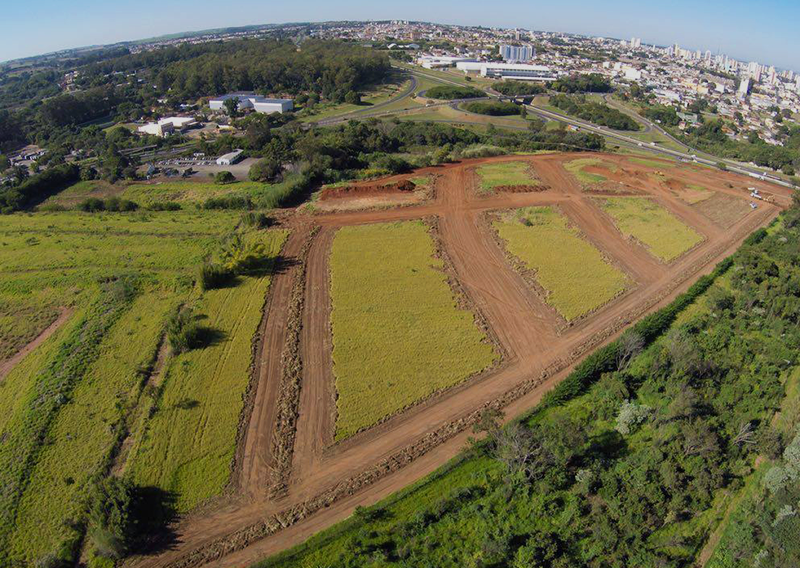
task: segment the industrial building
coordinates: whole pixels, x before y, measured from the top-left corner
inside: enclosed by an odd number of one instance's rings
[[[276,99],[268,98],[249,92],[240,92],[236,93],[232,93],[211,99],[209,103],[210,110],[224,110],[224,104],[227,99],[238,99],[239,103],[239,109],[252,109],[260,113],[283,113],[293,109],[293,103],[292,99]]]
[[[500,45],[500,54],[504,61],[512,63],[529,61],[535,57],[535,49],[531,46]]]
[[[557,79],[557,74],[549,68],[544,66],[536,65],[501,63],[487,63],[481,66],[480,72],[481,76],[490,78],[514,80],[533,81],[553,81]]]
[[[182,132],[191,127],[197,124],[195,118],[191,117],[169,117],[160,119],[158,122],[149,123],[143,126],[138,127],[137,131],[142,134],[153,135],[161,137],[167,136],[175,132]]]
[[[452,56],[422,56],[417,59],[417,64],[428,69],[452,67],[461,62],[477,62],[475,58]]]
[[[240,161],[243,157],[243,149],[237,149],[221,156],[216,160],[216,164],[220,166],[229,166],[235,164]]]

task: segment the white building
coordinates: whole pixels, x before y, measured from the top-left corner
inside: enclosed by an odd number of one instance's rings
[[[474,72],[479,73],[482,67],[486,65],[486,62],[482,61],[462,61],[457,63],[456,64],[456,68],[461,71],[465,73]]]
[[[523,46],[501,45],[499,50],[500,54],[504,61],[509,62],[523,62],[530,61],[535,55],[535,49],[531,46]]]
[[[235,164],[243,158],[243,150],[237,149],[221,156],[216,160],[216,164],[222,166],[229,166]]]
[[[274,99],[268,98],[249,92],[241,92],[227,94],[210,100],[209,103],[210,110],[223,110],[225,101],[229,99],[238,99],[239,103],[239,109],[253,109],[257,112],[264,113],[283,113],[293,109],[293,103],[292,99]]]
[[[468,57],[448,56],[422,56],[417,59],[417,64],[428,69],[452,67],[460,62],[475,62],[476,60]]]
[[[157,122],[147,124],[136,129],[139,133],[158,136],[162,137],[167,136],[175,132],[181,132],[197,124],[196,120],[192,117],[167,117],[161,119]]]
[[[557,79],[557,74],[549,68],[545,66],[535,65],[502,63],[486,63],[481,66],[480,74],[484,77],[513,80],[544,81],[553,81]]]

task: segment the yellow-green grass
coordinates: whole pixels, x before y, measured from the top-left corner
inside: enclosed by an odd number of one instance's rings
[[[490,192],[495,188],[501,186],[538,185],[538,181],[530,174],[530,163],[523,161],[510,161],[486,164],[478,167],[476,172],[480,178],[480,182],[479,187],[482,192]]]
[[[670,163],[662,162],[657,160],[644,158],[632,157],[628,159],[630,162],[649,167],[658,169],[659,168],[670,168],[676,165],[675,163]]]
[[[442,270],[442,261],[435,258],[433,242],[424,223],[417,221],[390,224],[379,224],[341,228],[334,237],[331,256],[331,281],[333,348],[333,363],[337,394],[336,440],[342,440],[421,400],[437,391],[450,387],[491,365],[498,357],[493,347],[475,325],[473,312],[459,308]]]
[[[369,112],[369,107],[387,102],[396,96],[408,86],[408,81],[405,81],[400,84],[396,83],[392,83],[380,86],[364,94],[361,99],[362,104],[338,103],[320,105],[298,119],[301,122],[314,122],[349,114],[358,111]]]
[[[243,277],[236,287],[206,291],[196,304],[196,312],[206,316],[200,324],[211,329],[217,338],[209,346],[184,353],[172,359],[167,370],[157,412],[153,416],[139,445],[133,449],[127,465],[132,477],[137,484],[157,487],[176,494],[177,511],[185,512],[221,492],[229,481],[231,461],[234,453],[238,423],[243,404],[243,395],[248,384],[252,340],[261,318],[263,305],[270,281],[269,276]],[[271,256],[277,254],[286,236],[284,231],[271,231],[262,239]]]
[[[502,214],[493,224],[499,235],[504,241],[509,252],[523,262],[528,269],[535,271],[536,282],[547,292],[546,302],[552,306],[568,321],[585,315],[603,305],[625,290],[629,283],[629,277],[605,260],[600,251],[582,237],[578,230],[570,226],[567,220],[557,209],[550,207],[529,207]]]
[[[714,195],[713,192],[702,186],[695,184],[688,184],[685,189],[679,192],[681,199],[689,204],[694,205],[702,202],[710,198]]]
[[[21,298],[10,298],[6,301],[0,293],[0,362],[9,359],[35,338],[58,318],[59,311],[56,306],[25,300]]]
[[[607,177],[597,173],[591,173],[584,170],[587,168],[597,166],[603,167],[612,172],[616,171],[616,165],[606,162],[599,158],[579,158],[568,161],[563,164],[566,170],[576,177],[579,182],[590,185],[607,181]]]
[[[612,218],[616,226],[626,237],[634,239],[641,243],[656,257],[666,262],[673,260],[703,241],[704,237],[675,217],[668,211],[650,199],[637,197],[611,197],[598,200],[603,208]]]
[[[110,453],[117,439],[117,428],[125,413],[134,403],[138,396],[142,378],[139,371],[152,360],[161,334],[164,318],[174,302],[170,293],[149,293],[139,297],[100,344],[100,355],[70,397],[70,402],[60,410],[49,432],[48,441],[39,455],[19,504],[14,531],[10,540],[11,556],[30,562],[58,548],[59,544],[75,535],[67,521],[80,517],[83,508],[81,497],[91,476],[105,472]]]
[[[143,205],[166,201],[202,203],[208,199],[232,195],[254,198],[267,193],[273,188],[280,184],[270,185],[258,182],[245,181],[222,185],[204,182],[183,181],[149,184],[138,183],[129,185],[121,194],[123,198],[131,200]]]

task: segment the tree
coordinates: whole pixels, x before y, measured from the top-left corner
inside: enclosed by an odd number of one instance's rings
[[[357,105],[361,103],[361,98],[359,93],[352,90],[347,92],[345,96],[345,102],[349,104]]]
[[[251,166],[248,176],[251,181],[266,182],[274,182],[279,180],[282,173],[282,164],[276,158],[268,157],[260,160]]]
[[[223,103],[223,106],[227,114],[232,118],[238,116],[239,102],[239,98],[234,97],[226,99]]]
[[[221,185],[232,183],[236,181],[235,176],[229,171],[219,171],[214,177],[214,183]]]
[[[132,484],[126,479],[110,476],[94,481],[90,487],[88,499],[88,522],[90,538],[98,554],[109,558],[118,559],[122,558],[127,552],[135,533],[136,522],[133,516],[133,501],[134,489]]]

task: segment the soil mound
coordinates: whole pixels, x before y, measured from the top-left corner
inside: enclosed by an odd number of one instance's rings
[[[375,195],[408,192],[413,192],[416,188],[416,184],[409,180],[401,180],[396,182],[384,183],[362,184],[352,185],[323,189],[320,194],[320,200],[343,198],[370,195]]]

